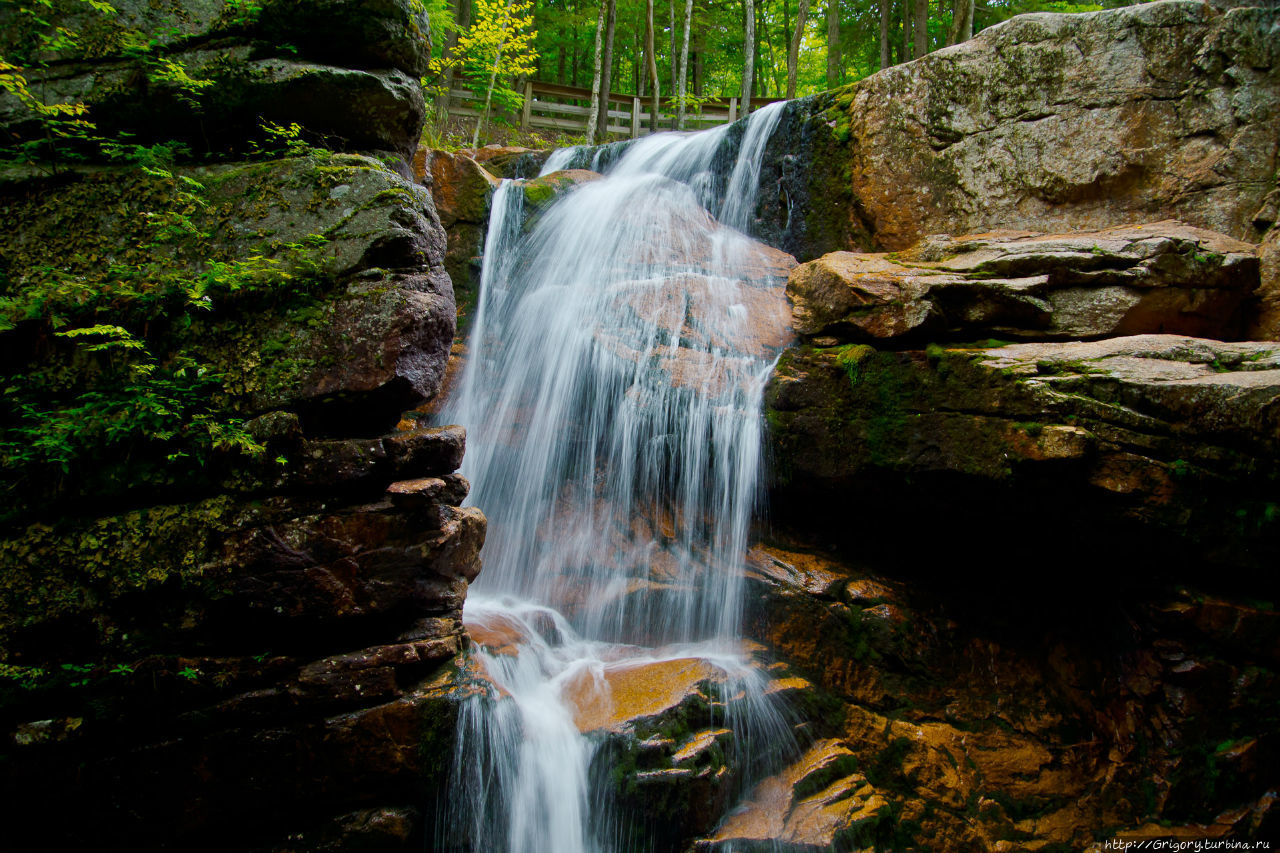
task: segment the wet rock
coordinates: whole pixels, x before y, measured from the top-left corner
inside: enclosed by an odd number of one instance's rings
[[[1055,235],[1003,232],[951,238],[936,235],[898,254],[833,253],[794,269],[788,284],[797,332],[808,337],[830,337],[858,341],[929,337],[936,340],[994,337],[1043,340],[1088,338],[1149,333],[1174,333],[1231,339],[1243,332],[1242,306],[1258,287],[1258,260],[1251,245],[1173,222]]]
[[[465,154],[423,148],[415,154],[414,169],[416,181],[429,187],[447,237],[445,267],[455,287],[459,324],[459,337],[473,311],[477,299],[492,195],[499,182],[498,178]]]
[[[499,183],[498,179],[473,159],[462,154],[433,149],[420,149],[419,157],[415,159],[415,176],[419,182],[429,186],[443,227],[447,230],[459,221],[483,227],[487,224],[492,193]],[[421,159],[421,171],[417,171],[417,162]]]
[[[578,169],[558,171],[524,181],[520,186],[524,196],[525,229],[532,228],[539,215],[565,194],[580,186],[600,179],[602,175],[593,171]]]
[[[786,851],[809,851],[873,846],[880,825],[890,819],[889,803],[872,788],[862,775],[852,772],[857,763],[852,752],[834,740],[815,743],[793,766],[759,784],[741,808],[735,810],[710,838],[697,842],[695,848],[700,851],[728,851],[759,844]]]
[[[491,144],[478,149],[465,149],[457,153],[470,157],[480,164],[488,171],[501,178],[535,178],[551,151],[547,149],[531,149],[515,146],[505,146]]]
[[[451,425],[439,427],[423,427],[397,432],[384,439],[384,443],[397,475],[404,477],[447,474],[456,471],[461,465],[465,450],[466,430],[463,426]]]
[[[1026,14],[981,32],[974,39],[789,106],[765,156],[762,183],[778,191],[762,193],[766,240],[807,261],[836,249],[902,250],[932,233],[966,234],[999,227],[1049,231],[1102,228],[1169,217],[1255,243],[1267,227],[1252,220],[1274,185],[1275,124],[1280,111],[1280,64],[1272,35],[1278,11],[1270,7],[1218,9],[1191,0],[1134,6],[1083,15]]]
[[[656,718],[689,701],[708,701],[702,685],[723,680],[724,673],[709,662],[695,658],[681,658],[650,663],[623,662],[606,666],[600,675],[588,672],[571,680],[564,688],[565,697],[575,710],[574,719],[580,731],[622,731],[652,718]]]
[[[903,848],[932,844],[944,849],[1037,849],[1058,844],[1094,850],[1098,825],[1108,826],[1105,837],[1159,838],[1158,825],[1174,837],[1192,837],[1192,827],[1218,827],[1219,837],[1257,838],[1273,775],[1258,775],[1250,758],[1263,744],[1251,733],[1271,726],[1270,696],[1280,683],[1247,675],[1269,664],[1279,622],[1263,630],[1253,603],[1186,591],[1172,594],[1152,586],[1126,594],[1108,577],[1108,603],[1097,599],[1099,587],[1054,589],[1054,598],[1028,607],[1026,590],[1001,590],[944,566],[916,580],[921,569],[882,564],[895,577],[867,575],[863,553],[854,562],[822,551],[770,545],[756,552],[792,569],[750,579],[747,633],[768,643],[776,656],[814,680],[800,700],[829,710],[807,715],[830,740],[819,741],[831,769],[816,773],[810,786],[789,782],[803,762],[759,785],[746,804],[702,843],[786,837],[797,802],[841,778],[857,789],[857,799],[883,801],[882,818],[848,846]],[[811,591],[799,565],[836,578],[821,594]],[[950,542],[946,555],[962,566],[965,552],[987,544]],[[1209,654],[1203,625],[1217,632]],[[834,825],[840,813],[822,812],[825,827]]]

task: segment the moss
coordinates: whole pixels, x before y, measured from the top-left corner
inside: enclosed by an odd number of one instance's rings
[[[230,496],[218,496],[194,504],[159,506],[110,517],[57,524],[35,523],[0,542],[0,656],[4,655],[12,632],[36,624],[76,615],[87,615],[109,633],[107,604],[135,592],[169,583],[217,582],[206,575],[206,568],[221,549],[223,534],[246,520]]]

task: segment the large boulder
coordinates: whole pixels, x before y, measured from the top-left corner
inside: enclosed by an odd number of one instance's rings
[[[270,2],[257,6],[212,0],[196,4],[122,2],[118,15],[101,14],[86,4],[61,2],[50,15],[56,23],[79,35],[51,51],[38,48],[40,26],[11,7],[0,13],[0,48],[7,60],[23,66],[31,94],[47,103],[82,103],[88,107],[87,117],[104,136],[130,134],[134,143],[180,141],[199,154],[233,151],[241,154],[272,143],[260,124],[301,125],[306,142],[347,150],[393,154],[407,162],[416,148],[426,110],[419,82],[429,60],[430,34],[424,7],[401,0],[318,0]],[[44,138],[44,126],[15,92],[0,92],[0,122],[7,144],[25,145]],[[81,145],[80,156],[100,157],[102,152]]]
[[[1258,260],[1251,245],[1174,222],[1054,235],[997,232],[951,238],[936,235],[898,254],[834,252],[796,268],[789,279],[788,294],[794,302],[795,328],[802,335],[872,341],[927,336],[936,341],[989,337],[1039,340],[1089,338],[1148,333],[1174,333],[1219,338],[1237,338],[1243,330],[1242,306],[1257,288]]]
[[[997,228],[1055,231],[1098,228],[1172,218],[1255,243],[1271,223],[1259,221],[1265,198],[1275,187],[1280,109],[1280,48],[1274,34],[1280,12],[1274,6],[1220,10],[1194,0],[1171,0],[1091,13],[1023,15],[986,30],[967,42],[883,71],[855,84],[790,104],[763,160],[762,184],[778,190],[761,193],[769,241],[805,260],[839,249],[901,250],[933,233],[966,234]]]

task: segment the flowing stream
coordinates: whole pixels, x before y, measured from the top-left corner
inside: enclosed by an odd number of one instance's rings
[[[744,766],[763,767],[785,747],[789,730],[739,641],[744,555],[760,488],[762,387],[789,333],[781,254],[748,239],[762,153],[782,109],[778,103],[745,118],[734,160],[729,126],[698,133],[666,133],[604,148],[557,150],[542,171],[592,164],[607,173],[527,217],[522,182],[504,181],[493,200],[481,285],[465,371],[441,417],[469,429],[464,473],[473,484],[470,499],[490,518],[484,570],[469,594],[465,612],[484,688],[461,708],[446,847],[519,853],[582,853],[647,848],[650,835],[594,782],[606,733],[624,729],[632,693],[650,677],[660,692],[690,671],[713,691],[708,720]]]

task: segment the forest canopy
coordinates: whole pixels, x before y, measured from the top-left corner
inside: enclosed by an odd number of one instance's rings
[[[611,91],[644,95],[652,91],[646,53],[646,26],[652,15],[654,63],[662,96],[677,92],[685,47],[685,20],[688,12],[687,86],[690,96],[741,96],[748,57],[744,48],[751,40],[751,94],[756,97],[803,96],[861,79],[885,66],[907,61],[964,39],[1015,15],[1030,12],[1084,12],[1131,5],[1123,0],[1082,3],[1057,0],[719,0],[597,0],[535,0],[531,13],[535,37],[527,44],[533,80],[592,88],[601,5],[612,7],[616,22],[611,52],[603,38]],[[501,0],[434,0],[431,9],[438,58],[458,54],[458,34],[493,25],[484,19],[505,8]]]

